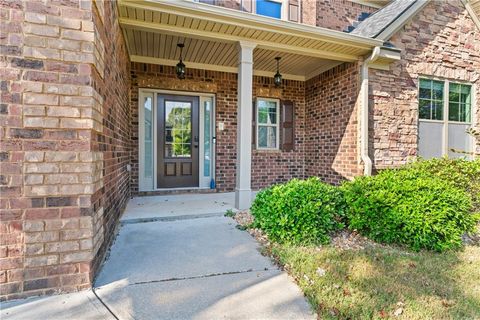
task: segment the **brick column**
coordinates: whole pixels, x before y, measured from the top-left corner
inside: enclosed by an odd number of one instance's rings
[[[1,78],[2,103],[0,112],[1,126],[0,227],[2,238],[0,245],[0,295],[2,300],[62,291],[72,291],[89,287],[93,277],[91,265],[102,239],[97,236],[95,225],[102,208],[93,204],[93,195],[103,187],[103,152],[94,148],[93,143],[97,133],[103,130],[103,98],[94,87],[94,77],[103,77],[103,46],[97,37],[93,17],[95,13],[92,1],[73,1],[49,2],[12,0],[0,4],[1,15],[4,26],[2,32],[1,54],[5,57],[2,61]]]

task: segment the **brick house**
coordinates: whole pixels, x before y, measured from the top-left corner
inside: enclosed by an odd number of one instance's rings
[[[301,0],[151,1],[53,0],[32,1],[10,0],[0,1],[1,29],[1,194],[0,296],[2,300],[89,288],[115,234],[118,219],[131,195],[154,194],[174,190],[236,192],[236,206],[248,208],[251,191],[289,179],[316,176],[332,184],[383,168],[400,165],[412,157],[460,156],[449,149],[480,149],[464,131],[470,127],[480,127],[480,0],[421,1]],[[181,58],[186,69],[176,67]]]

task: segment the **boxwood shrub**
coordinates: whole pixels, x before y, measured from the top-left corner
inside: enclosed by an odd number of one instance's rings
[[[462,159],[436,158],[428,160],[419,160],[403,167],[402,170],[415,171],[417,176],[435,176],[452,183],[456,187],[465,190],[470,196],[472,200],[472,211],[476,212],[480,212],[480,157],[472,161]]]
[[[479,216],[472,213],[472,201],[468,193],[455,185],[447,176],[430,174],[422,171],[434,170],[430,166],[420,163],[404,169],[396,170],[385,170],[372,177],[360,177],[351,182],[345,183],[342,187],[345,199],[348,206],[347,215],[350,229],[354,229],[374,240],[386,243],[395,243],[405,245],[415,250],[423,248],[440,251],[456,248],[462,245],[461,236],[466,232],[473,231]]]
[[[255,218],[255,226],[261,228],[273,241],[300,244],[312,244],[327,243],[331,239],[328,234],[345,226],[341,221],[342,215],[345,209],[341,191],[337,188],[321,182],[318,178],[311,178],[306,180],[293,179],[287,183],[273,186],[259,192],[256,197],[251,208],[251,212]]]

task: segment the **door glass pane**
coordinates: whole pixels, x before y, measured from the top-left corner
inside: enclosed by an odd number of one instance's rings
[[[191,118],[192,106],[190,102],[169,101],[165,101],[165,157],[170,158],[191,158],[191,138],[192,134],[191,123],[192,123]]]
[[[153,120],[152,109],[152,97],[145,97],[144,104],[144,154],[145,159],[144,174],[144,178],[149,178],[153,177],[153,143],[152,139],[153,135],[152,133],[153,125],[152,118]]]
[[[204,140],[204,166],[203,170],[205,178],[210,176],[212,148],[211,143],[211,127],[212,105],[212,100],[208,100],[204,102]]]

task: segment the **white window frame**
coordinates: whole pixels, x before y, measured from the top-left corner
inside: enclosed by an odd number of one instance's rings
[[[418,121],[418,125],[422,122],[439,123],[443,124],[442,137],[442,156],[449,156],[448,135],[449,131],[448,129],[449,123],[456,124],[463,124],[473,126],[473,124],[477,123],[476,114],[476,85],[470,82],[461,80],[453,80],[437,77],[426,75],[419,75],[417,83],[417,99]],[[444,83],[443,102],[443,120],[421,119],[419,115],[420,101],[419,93],[420,91],[420,84],[421,80],[426,80],[441,81]],[[470,106],[471,106],[469,122],[453,121],[449,121],[449,87],[451,83],[458,84],[469,85],[471,89],[470,97],[471,101]],[[470,150],[464,150],[468,152],[473,152],[476,147],[476,143],[474,137],[469,137],[471,146]],[[417,132],[417,147],[418,145],[419,134]]]
[[[139,162],[139,166],[138,170],[139,180],[138,187],[140,192],[153,190],[154,182],[156,180],[155,155],[156,150],[155,143],[155,136],[156,132],[155,128],[156,124],[156,99],[157,95],[151,91],[140,89],[139,92],[139,101],[138,107],[139,113],[138,136],[139,152],[138,156]],[[145,177],[145,165],[146,161],[145,156],[145,119],[144,102],[147,97],[150,97],[152,100],[152,143],[154,148],[152,148],[152,177],[149,178]]]
[[[255,119],[256,119],[255,123],[256,131],[255,129],[256,139],[256,148],[259,150],[279,150],[280,148],[280,101],[279,99],[259,97],[256,100],[256,115]],[[259,110],[258,105],[259,101],[267,101],[276,103],[276,125],[266,124],[259,124]],[[272,148],[273,147],[263,147],[259,146],[259,126],[270,127],[276,127],[276,146]]]
[[[215,179],[215,160],[216,146],[215,123],[215,95],[209,95],[203,94],[199,96],[199,188],[209,188],[211,179]],[[204,105],[206,101],[211,101],[212,104],[211,109],[210,130],[211,147],[210,172],[210,176],[206,177],[204,175],[204,158],[205,154],[204,145],[204,135],[205,131],[204,116]]]
[[[280,20],[287,20],[288,22],[288,4],[289,6],[288,0],[265,0],[267,1],[279,3],[281,4],[281,15]],[[252,1],[252,12],[256,14],[257,14],[256,7],[256,0],[249,0]],[[261,15],[261,16],[270,18],[274,19],[278,19],[278,18]],[[300,11],[299,14],[300,16]]]

